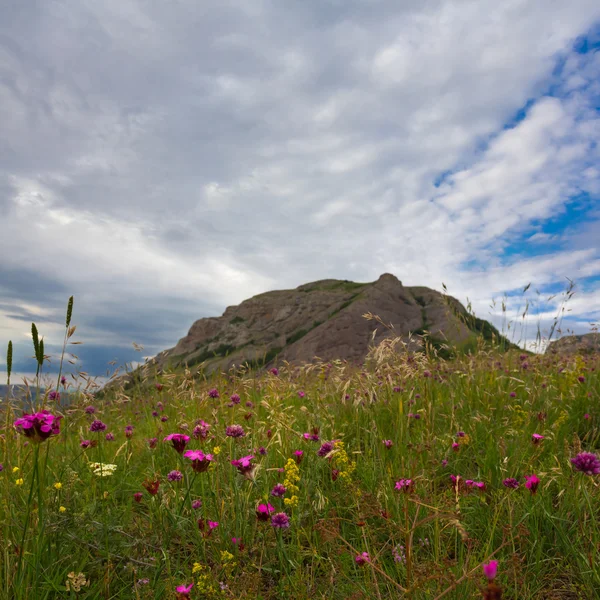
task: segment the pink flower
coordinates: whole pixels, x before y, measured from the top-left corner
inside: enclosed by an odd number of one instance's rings
[[[212,530],[218,527],[220,523],[208,520],[209,529]]]
[[[413,484],[413,480],[411,479],[402,479],[398,481],[397,481],[395,485],[395,489],[400,491],[407,492],[411,489]]]
[[[164,442],[171,441],[174,448],[180,455],[184,452],[186,445],[190,441],[190,437],[184,434],[174,433],[167,436],[163,439]]]
[[[285,529],[290,528],[290,519],[288,515],[284,512],[274,514],[271,518],[271,524],[274,528]]]
[[[363,566],[366,564],[371,562],[370,556],[367,552],[363,552],[355,557],[355,561],[359,566]]]
[[[138,503],[140,503],[142,501],[143,495],[141,492],[137,492],[133,494],[134,500]]]
[[[539,478],[534,474],[527,476],[526,474],[525,478],[526,480],[525,487],[529,489],[532,495],[536,493],[538,486],[540,482]]]
[[[248,478],[250,478],[254,469],[255,469],[256,465],[253,465],[251,461],[254,457],[253,455],[249,455],[239,459],[231,461],[231,464],[238,469],[238,472]]]
[[[31,414],[26,413],[14,422],[14,426],[18,432],[35,442],[40,443],[46,440],[51,436],[60,434],[60,422],[61,416],[54,416],[47,409],[37,413]]]
[[[237,438],[245,436],[245,433],[242,426],[238,425],[232,425],[226,427],[226,436],[230,437]]]
[[[496,578],[498,566],[498,561],[492,560],[488,563],[483,564],[483,571],[486,578],[490,581]]]
[[[545,436],[535,433],[533,434],[532,435],[532,440],[533,444],[537,445],[538,444],[545,438]]]
[[[296,463],[298,464],[302,461],[304,452],[301,450],[297,450],[293,453]]]
[[[189,595],[194,584],[195,583],[192,583],[188,586],[184,585],[180,585],[176,587],[176,591],[180,596],[180,598],[189,598]]]
[[[458,452],[460,447],[458,443],[454,442],[453,441],[452,446],[451,445],[453,451]]]
[[[390,449],[393,445],[393,444],[392,440],[388,440],[390,439],[386,440],[383,440],[383,443],[387,449]]]
[[[193,470],[199,473],[205,472],[209,468],[210,464],[213,460],[213,454],[206,454],[200,450],[188,450],[184,455],[184,457],[190,459],[192,462],[192,466]]]
[[[270,516],[276,509],[269,503],[266,504],[262,503],[257,506],[256,511],[256,516],[259,521],[268,521]]]

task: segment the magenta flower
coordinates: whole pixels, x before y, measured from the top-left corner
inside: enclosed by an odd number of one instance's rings
[[[90,428],[90,432],[98,432],[105,431],[107,427],[101,420],[95,420],[91,423]]]
[[[194,439],[206,439],[208,436],[210,425],[201,419],[200,422],[194,427],[193,434]]]
[[[174,448],[179,454],[183,454],[187,443],[190,441],[190,437],[184,434],[174,433],[167,436],[163,439],[164,442],[171,441]]]
[[[275,528],[286,529],[290,527],[290,517],[284,512],[280,512],[275,514],[271,517],[271,525]]]
[[[134,428],[132,425],[127,425],[124,429],[125,435],[127,438],[131,438],[133,436]]]
[[[503,485],[508,488],[513,489],[517,489],[520,485],[518,480],[514,478],[507,478],[503,481]]]
[[[271,495],[275,497],[282,497],[284,496],[286,492],[286,488],[283,484],[279,483],[274,486],[274,487],[271,491]]]
[[[590,476],[600,474],[600,458],[593,453],[583,452],[570,460],[575,470]]]
[[[530,490],[530,491],[532,495],[536,493],[537,491],[538,486],[540,482],[539,478],[534,474],[527,476],[526,474],[525,478],[526,480],[525,487]]]
[[[86,449],[90,447],[91,445],[91,441],[89,440],[81,440],[80,443],[80,447],[84,449]]]
[[[217,389],[216,388],[212,388],[214,389],[209,390],[208,395],[210,398],[215,399],[219,398],[220,395]]]
[[[235,393],[230,396],[230,398],[231,402],[235,405],[240,404],[241,400],[240,396],[236,393]]]
[[[271,514],[275,512],[275,508],[269,503],[266,504],[262,503],[257,506],[256,511],[256,516],[259,521],[268,521]]]
[[[583,418],[586,420],[589,420],[591,418],[589,414],[587,413],[585,413]]]
[[[366,564],[371,562],[370,556],[367,552],[363,552],[355,557],[355,561],[357,565],[362,566]]]
[[[214,521],[210,521],[209,519],[208,524],[209,528],[211,531],[219,526],[219,523]]]
[[[114,434],[109,432],[110,433],[107,433],[105,437],[106,441],[114,441]]]
[[[329,453],[333,451],[334,447],[334,446],[333,442],[324,442],[321,446],[319,450],[317,451],[317,455],[321,457],[326,457]]]
[[[200,450],[187,450],[183,456],[191,460],[192,462],[192,469],[196,472],[200,473],[205,472],[209,468],[210,464],[213,460],[213,454],[206,454]]]
[[[451,447],[453,451],[458,452],[460,447],[459,443],[453,442]]]
[[[189,595],[194,584],[195,583],[192,583],[188,586],[184,585],[180,585],[176,587],[176,591],[180,596],[180,598],[189,598]]]
[[[456,435],[457,438],[462,438],[466,435],[464,431],[458,431]]]
[[[300,398],[304,398],[305,396],[305,392],[301,390],[297,392],[298,397]]]
[[[51,436],[60,434],[60,422],[61,416],[54,416],[47,409],[37,413],[31,414],[26,413],[14,422],[14,426],[18,432],[24,435],[32,441],[38,443],[45,441]]]
[[[293,453],[296,463],[298,464],[302,461],[304,452],[301,450],[297,450]]]
[[[279,372],[277,368],[273,367],[269,372],[275,376],[278,376],[279,374]]]
[[[133,494],[133,495],[135,502],[139,503],[141,502],[143,498],[143,494],[141,492],[137,492]]]
[[[168,473],[167,478],[169,481],[174,482],[182,480],[183,476],[183,475],[180,471],[176,470],[172,470],[172,471]]]
[[[533,434],[532,435],[532,440],[533,444],[537,445],[538,444],[545,438],[545,436],[535,433]]]
[[[318,442],[320,439],[318,434],[316,433],[305,433],[304,432],[303,437],[305,440]]]
[[[383,440],[383,443],[387,449],[390,449],[393,445],[393,444],[392,440],[388,440],[390,439],[386,440]]]
[[[95,407],[90,405],[91,406],[89,406],[85,408],[85,412],[88,414],[93,414],[96,412],[96,408]]]
[[[395,489],[401,491],[406,492],[410,491],[413,485],[413,480],[411,479],[402,479],[398,481],[397,481],[395,485]]]
[[[226,427],[226,436],[234,438],[244,437],[245,433],[243,427],[239,425],[231,425]]]
[[[483,564],[483,571],[486,578],[490,581],[496,578],[498,566],[498,561],[492,560],[488,563]]]
[[[197,510],[201,508],[202,506],[202,501],[201,499],[197,499],[192,502],[192,508],[195,510]]]
[[[57,391],[53,391],[50,391],[48,395],[48,399],[51,401],[59,401],[60,399],[60,393]]]
[[[246,477],[246,478],[250,478],[256,466],[252,464],[253,455],[249,455],[239,459],[231,460],[231,464],[238,469],[238,472]]]

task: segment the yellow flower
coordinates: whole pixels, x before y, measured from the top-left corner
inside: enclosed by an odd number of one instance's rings
[[[20,478],[15,481],[15,483],[18,487],[19,486],[23,485],[24,481],[24,479],[22,478]]]
[[[20,468],[19,470],[19,467],[15,466],[14,468],[13,466],[12,472],[15,473],[19,472]]]
[[[221,451],[221,450],[220,446],[215,446],[213,449],[213,454],[215,455],[219,455]]]
[[[104,499],[107,499],[109,496],[109,492],[107,491],[105,491],[103,495]]]
[[[56,490],[60,490],[62,488],[62,484],[60,482],[56,482],[54,485],[54,487]]]
[[[67,509],[63,506],[60,506],[59,508],[59,512],[61,513],[65,513]]]
[[[231,553],[225,550],[226,551],[221,551],[221,560],[222,562],[226,562],[230,561],[235,557]]]

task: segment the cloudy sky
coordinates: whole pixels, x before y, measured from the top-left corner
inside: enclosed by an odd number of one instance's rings
[[[16,371],[31,371],[29,328],[33,319],[52,350],[62,341],[66,300],[74,294],[81,367],[92,374],[104,373],[108,362],[140,359],[130,343],[142,344],[147,356],[173,345],[197,318],[214,315],[254,294],[330,277],[369,282],[390,271],[408,285],[446,286],[451,294],[472,305],[479,316],[499,321],[499,301],[506,293],[510,315],[522,307],[521,289],[532,282],[528,293],[545,325],[556,310],[567,278],[577,281],[567,326],[583,332],[600,319],[600,7],[598,0],[229,0],[102,0],[3,0],[0,13],[0,347],[13,339]]]

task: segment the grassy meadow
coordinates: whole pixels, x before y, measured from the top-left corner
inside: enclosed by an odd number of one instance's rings
[[[373,351],[362,368],[337,362],[248,373],[231,371],[206,377],[190,371],[152,373],[125,391],[117,386],[101,396],[76,389],[82,381],[63,371],[42,394],[32,384],[30,408],[3,400],[0,457],[0,597],[13,599],[227,599],[430,599],[501,598],[522,600],[600,598],[600,481],[593,458],[580,453],[600,454],[599,358],[538,356],[511,351],[499,354],[484,350],[449,361],[438,360],[432,352],[408,353],[401,345],[388,342]],[[47,363],[36,332],[33,337],[41,377]],[[73,335],[68,312],[65,345]],[[47,412],[24,421],[22,413],[38,413],[45,408]],[[60,400],[71,391],[69,406]]]

